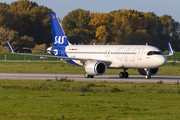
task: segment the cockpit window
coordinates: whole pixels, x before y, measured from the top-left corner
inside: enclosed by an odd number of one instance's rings
[[[146,54],[149,55],[162,55],[162,52],[158,51],[150,51]]]

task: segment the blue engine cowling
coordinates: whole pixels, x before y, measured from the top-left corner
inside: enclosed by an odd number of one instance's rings
[[[90,61],[86,63],[85,67],[85,71],[90,75],[103,75],[106,71],[107,68],[105,63],[104,62],[96,61]]]

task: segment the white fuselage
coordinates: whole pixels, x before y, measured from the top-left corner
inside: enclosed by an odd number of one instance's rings
[[[79,58],[95,59],[99,61],[111,61],[111,64],[108,65],[107,68],[131,68],[158,68],[166,64],[167,60],[166,58],[161,52],[158,48],[152,46],[138,45],[70,45],[65,48],[66,53],[68,57]],[[76,63],[81,66],[83,66],[83,64],[81,61],[77,60],[72,60]],[[158,54],[154,54],[148,55],[149,52],[152,52],[150,51],[155,52],[153,51],[158,52]]]

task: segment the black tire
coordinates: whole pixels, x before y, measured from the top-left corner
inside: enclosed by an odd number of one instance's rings
[[[151,75],[148,75],[148,79],[151,79]]]
[[[124,74],[124,78],[128,78],[129,76],[128,72],[125,72]]]
[[[146,75],[145,79],[146,78],[147,79],[151,79],[151,75]]]
[[[91,76],[87,73],[86,72],[84,76],[86,77],[84,78],[89,78]]]
[[[124,72],[120,72],[119,75],[120,78],[124,78]]]
[[[90,75],[90,78],[94,78],[94,75]]]

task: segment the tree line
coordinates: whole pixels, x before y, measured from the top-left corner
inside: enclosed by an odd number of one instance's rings
[[[180,36],[179,38],[180,32],[180,27],[179,23],[174,20],[170,15],[164,15],[160,17],[155,14],[156,13],[150,12],[146,13],[133,10],[125,10],[127,9],[122,10],[112,11],[109,13],[91,13],[87,10],[77,9],[69,13],[63,18],[62,22],[63,28],[69,39],[73,43],[77,44],[80,42],[90,44],[96,43],[97,44],[103,44],[134,45],[144,45],[147,43],[157,47],[164,51],[168,49],[167,42],[170,42],[172,45],[174,50],[180,51]],[[80,39],[82,41],[76,41]]]
[[[174,50],[176,51],[180,51],[180,38],[179,23],[174,20],[170,15],[157,16],[155,13],[151,12],[146,13],[133,10],[120,10],[112,11],[109,13],[99,13],[95,12],[91,13],[90,11],[81,9],[77,9],[68,13],[61,21],[62,26],[66,34],[69,41],[74,44],[103,44],[122,45],[126,44],[131,45],[144,45],[147,43],[157,47],[164,51],[168,49],[167,42],[171,43]],[[5,3],[0,3],[0,52],[7,52],[8,50],[5,40],[8,39],[13,48],[17,51],[22,52],[21,47],[27,47],[44,48],[52,45],[52,35],[50,18],[49,14],[54,12],[49,8],[43,6],[39,6],[36,2],[32,2],[27,0],[22,0],[11,3],[10,5]]]
[[[50,9],[48,8],[43,6],[39,6],[36,2],[32,2],[27,0],[23,0],[19,1],[13,2],[10,5],[5,3],[0,3],[0,45],[1,47],[0,52],[4,52],[7,51],[7,46],[5,42],[7,38],[9,42],[16,51],[22,51],[22,47],[31,47],[31,48],[40,44],[46,44],[49,46],[52,41],[50,15],[50,13],[55,13]]]

